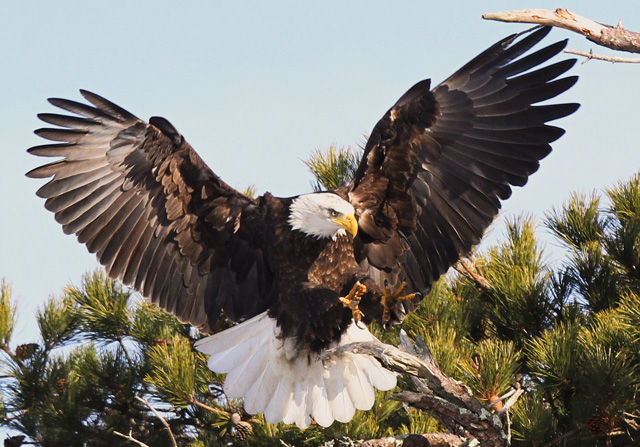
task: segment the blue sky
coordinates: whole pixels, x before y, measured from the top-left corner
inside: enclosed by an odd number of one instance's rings
[[[80,284],[81,275],[97,266],[95,258],[71,236],[65,236],[34,191],[44,182],[28,179],[23,174],[42,161],[26,153],[26,149],[42,142],[32,131],[41,126],[35,114],[55,111],[45,100],[53,96],[80,99],[78,88],[88,89],[107,97],[142,118],[163,115],[177,127],[216,173],[238,189],[255,184],[259,193],[269,190],[276,195],[287,196],[309,191],[311,178],[302,162],[313,150],[333,144],[355,145],[408,87],[429,76],[436,84],[495,41],[527,26],[483,21],[483,13],[532,7],[552,9],[561,6],[603,23],[616,23],[620,18],[629,29],[640,30],[640,9],[635,1],[613,2],[565,0],[562,5],[549,1],[447,1],[326,1],[316,2],[284,1],[257,2],[79,1],[54,2],[48,1],[4,2],[2,6],[0,87],[2,94],[0,113],[3,161],[0,165],[0,275],[9,281],[19,302],[20,317],[16,342],[35,338],[33,313],[48,295],[57,293],[68,283]],[[505,203],[503,215],[512,217],[526,210],[539,218],[552,206],[559,206],[574,191],[601,189],[638,171],[640,167],[639,132],[640,66],[591,61],[572,70],[582,79],[563,99],[582,103],[583,108],[560,124],[568,131],[525,188],[516,190],[513,197]],[[555,29],[547,42],[569,37],[570,48],[611,54],[572,33]]]

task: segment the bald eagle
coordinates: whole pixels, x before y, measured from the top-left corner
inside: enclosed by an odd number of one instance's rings
[[[496,43],[432,90],[428,79],[411,86],[374,127],[352,182],[335,190],[282,198],[267,193],[254,200],[233,189],[211,171],[178,131],[165,118],[151,117],[148,123],[94,93],[80,91],[89,104],[63,99],[48,100],[72,115],[43,113],[38,118],[57,127],[36,130],[36,134],[55,143],[29,148],[32,155],[62,158],[28,172],[30,178],[54,178],[37,191],[66,234],[75,234],[108,272],[164,309],[205,332],[212,332],[221,313],[238,324],[199,341],[195,347],[209,356],[208,367],[215,372],[228,374],[224,386],[228,397],[243,398],[246,412],[264,413],[268,422],[284,421],[306,428],[313,420],[323,426],[351,420],[356,409],[369,410],[374,402],[374,388],[387,391],[396,385],[396,377],[370,356],[350,353],[323,359],[324,350],[351,342],[375,339],[364,324],[376,320],[388,324],[398,322],[420,302],[435,280],[478,242],[514,186],[523,186],[564,130],[545,123],[574,113],[578,104],[533,105],[560,95],[576,82],[576,76],[559,78],[576,63],[572,58],[539,67],[564,49],[566,41],[556,42],[535,52],[530,50],[550,32],[547,27],[510,36]]]

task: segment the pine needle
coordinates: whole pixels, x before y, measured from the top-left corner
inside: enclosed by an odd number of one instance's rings
[[[353,178],[360,162],[361,154],[351,149],[351,146],[343,147],[339,147],[332,145],[324,150],[316,150],[309,159],[304,162],[315,177],[315,181],[312,184],[312,188],[316,191],[336,189],[349,183]]]

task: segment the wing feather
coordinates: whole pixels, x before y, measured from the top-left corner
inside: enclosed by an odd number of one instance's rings
[[[136,259],[136,254],[147,225],[148,212],[146,208],[142,208],[137,214],[135,223],[131,227],[129,231],[124,235],[122,243],[117,247],[117,251],[110,265],[104,267],[115,277],[124,279],[124,275],[128,265],[133,264]]]
[[[36,134],[55,143],[33,147],[28,151],[33,155],[60,159],[28,172],[30,178],[53,178],[38,190],[38,195],[46,199],[45,207],[54,213],[66,233],[73,233],[94,253],[110,275],[139,290],[157,304],[182,318],[207,330],[217,321],[219,309],[227,310],[231,318],[247,318],[266,309],[274,297],[274,284],[256,241],[259,236],[253,222],[259,220],[259,205],[222,182],[203,162],[173,126],[165,118],[153,117],[148,124],[115,104],[93,93],[80,90],[89,104],[57,98],[50,99],[51,104],[71,114],[45,113],[38,115],[42,121],[56,127],[37,129]]]
[[[539,161],[551,152],[550,144],[564,133],[562,129],[546,123],[571,114],[578,108],[577,104],[535,105],[562,93],[575,84],[577,76],[559,78],[575,64],[575,58],[540,66],[565,49],[566,41],[557,42],[536,51],[529,51],[549,33],[549,27],[536,30],[510,36],[490,47],[432,90],[429,81],[422,81],[409,89],[375,126],[348,194],[362,224],[360,259],[373,276],[388,280],[391,276],[382,271],[394,270],[398,282],[407,280],[415,291],[426,293],[437,278],[477,243],[500,209],[501,201],[511,196],[511,186],[523,186],[539,166]],[[395,268],[379,264],[379,258],[388,264],[389,254],[396,249],[389,244],[395,234],[401,238],[404,249],[397,257]]]

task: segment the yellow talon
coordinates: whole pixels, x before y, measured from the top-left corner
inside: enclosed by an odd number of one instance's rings
[[[362,297],[367,291],[367,287],[360,282],[356,282],[350,292],[344,297],[339,298],[343,305],[348,308],[352,309],[352,314],[354,321],[359,322],[364,315],[360,310],[358,306]]]
[[[391,311],[397,303],[405,301],[409,301],[415,298],[417,294],[413,293],[402,296],[400,296],[403,292],[407,286],[407,282],[403,282],[396,290],[392,292],[390,288],[386,287],[384,292],[381,298],[381,303],[384,309],[383,312],[383,322],[386,323],[391,320]]]

